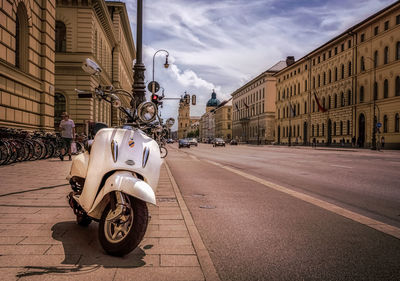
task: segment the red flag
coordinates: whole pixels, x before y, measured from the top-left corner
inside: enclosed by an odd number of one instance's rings
[[[325,112],[328,110],[326,109],[322,106],[321,105],[315,91],[314,92],[314,96],[317,103],[318,107],[319,108],[321,112]]]

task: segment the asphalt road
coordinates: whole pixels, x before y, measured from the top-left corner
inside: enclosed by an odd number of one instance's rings
[[[168,163],[213,261],[221,280],[400,280],[400,240],[394,237],[276,190],[210,163],[210,160],[322,200],[400,229],[400,152],[374,152],[363,150],[345,151],[280,147],[232,146],[214,148],[210,145],[203,144],[189,149],[178,149],[175,143],[169,146]]]

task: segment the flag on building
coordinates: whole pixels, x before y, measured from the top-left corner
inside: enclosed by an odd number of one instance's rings
[[[326,109],[322,106],[321,105],[319,100],[316,94],[316,91],[314,91],[314,96],[317,103],[317,105],[320,111],[322,112],[326,112],[328,110]]]
[[[290,111],[290,117],[294,117],[295,115],[295,109],[293,108],[291,103],[289,101]]]
[[[249,107],[246,103],[245,101],[243,102],[246,108],[248,109]]]

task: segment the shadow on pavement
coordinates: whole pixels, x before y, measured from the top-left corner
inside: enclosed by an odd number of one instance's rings
[[[139,247],[129,254],[123,257],[114,257],[106,254],[102,248],[97,238],[98,232],[98,224],[93,222],[87,227],[78,226],[75,221],[66,221],[55,224],[52,228],[52,237],[56,240],[61,241],[63,245],[55,245],[45,253],[49,255],[53,254],[57,255],[64,254],[64,259],[59,266],[27,266],[23,269],[27,271],[19,273],[16,277],[24,277],[49,274],[69,274],[71,273],[82,274],[91,272],[101,268],[132,268],[141,267],[146,264],[143,259],[146,255],[144,251]],[[142,248],[147,249],[152,248],[153,245],[146,245]]]
[[[48,186],[35,188],[33,189],[25,190],[14,192],[4,194],[0,194],[0,197],[3,197],[11,195],[26,193],[31,192],[42,190],[51,189],[63,186],[66,186],[70,184],[60,184],[58,185]]]

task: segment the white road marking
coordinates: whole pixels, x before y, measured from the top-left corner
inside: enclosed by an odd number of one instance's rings
[[[329,165],[333,167],[347,168],[351,169],[353,167],[341,165]]]
[[[207,162],[244,177],[264,185],[275,190],[285,193],[291,196],[312,204],[319,207],[352,220],[365,225],[369,227],[392,236],[396,238],[400,239],[400,228],[395,227],[376,220],[348,210],[333,204],[299,192],[290,189],[254,176],[241,171],[218,163],[210,160],[204,160]]]

